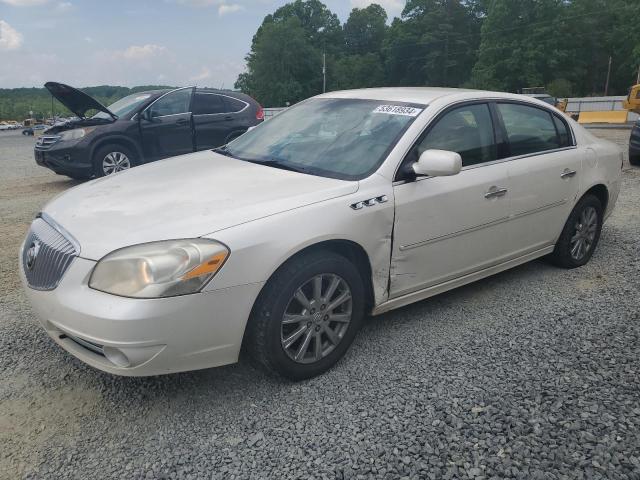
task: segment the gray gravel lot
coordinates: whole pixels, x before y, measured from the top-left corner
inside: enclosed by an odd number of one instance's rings
[[[114,377],[89,368],[59,349],[41,330],[19,286],[16,268],[18,246],[32,217],[47,200],[75,183],[36,166],[32,159],[33,140],[13,132],[0,135],[0,478],[84,479],[89,478],[256,478],[396,478],[640,479],[640,355],[640,169],[626,169],[618,208],[605,226],[597,252],[588,266],[568,272],[538,261],[368,321],[345,359],[333,370],[318,378],[295,384],[266,377],[245,363],[211,370],[142,379]],[[596,132],[623,143],[625,136],[615,129]]]

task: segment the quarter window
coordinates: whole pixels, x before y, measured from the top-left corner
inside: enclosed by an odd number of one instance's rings
[[[559,138],[559,142],[561,147],[566,147],[571,145],[571,137],[570,137],[567,125],[555,115],[553,115],[553,120],[557,130]]]
[[[541,109],[519,104],[503,103],[498,105],[498,110],[502,117],[506,132],[511,155],[515,156],[541,152],[558,148],[562,146],[562,133],[558,133],[551,113]],[[564,135],[568,144],[568,135],[565,128]]]
[[[225,101],[227,105],[227,111],[233,113],[238,112],[242,110],[246,107],[246,103],[243,102],[239,100],[229,97],[225,97]]]
[[[492,121],[488,105],[484,104],[474,104],[457,108],[446,113],[430,130],[426,136],[417,146],[416,160],[425,150],[436,149],[458,152],[462,158],[463,166],[467,166],[497,160],[497,152]]]
[[[167,94],[152,104],[150,108],[152,117],[155,117],[185,113],[189,112],[192,89],[182,89]]]
[[[216,94],[202,93],[195,93],[194,106],[193,111],[194,115],[226,113],[226,111],[224,102],[221,96]]]

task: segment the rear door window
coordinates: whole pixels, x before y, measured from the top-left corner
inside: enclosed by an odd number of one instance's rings
[[[220,95],[209,93],[200,93],[196,92],[194,100],[194,106],[193,111],[194,115],[213,114],[225,113],[227,111],[223,99]]]
[[[557,130],[551,113],[539,108],[515,103],[498,103],[497,107],[503,121],[512,156],[517,156],[547,151],[567,146],[562,144],[561,136]],[[565,129],[565,137],[568,134]]]

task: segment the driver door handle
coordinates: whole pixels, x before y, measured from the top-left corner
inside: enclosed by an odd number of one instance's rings
[[[189,121],[186,119],[180,119],[176,121],[176,124],[182,126],[189,124]]]
[[[563,173],[561,174],[561,178],[570,178],[575,176],[577,172],[574,170],[565,169]]]
[[[493,186],[484,194],[484,198],[488,199],[505,196],[508,190],[506,189],[508,188],[504,188]]]

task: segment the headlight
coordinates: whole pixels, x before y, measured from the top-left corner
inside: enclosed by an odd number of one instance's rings
[[[60,133],[60,141],[76,140],[81,138],[95,129],[95,127],[89,127],[85,128],[81,128],[69,130],[64,131]]]
[[[139,298],[154,298],[175,296],[197,292],[219,271],[230,253],[226,246],[216,241],[205,239],[187,239],[155,242],[128,247],[110,253],[99,261],[92,272],[89,284],[91,288],[116,295]]]

